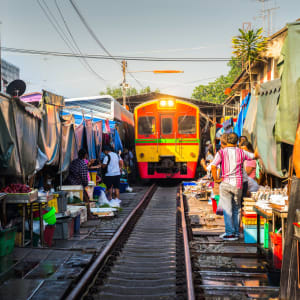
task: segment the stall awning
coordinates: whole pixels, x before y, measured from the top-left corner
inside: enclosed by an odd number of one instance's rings
[[[280,93],[281,82],[280,79],[275,79],[277,80],[270,81],[263,84],[261,86],[257,103],[257,110],[255,130],[258,150],[261,158],[263,162],[266,172],[274,175],[278,177],[285,177],[285,173],[282,169],[281,154],[281,143],[276,142],[274,134],[274,128],[276,121],[277,105]]]
[[[76,98],[66,99],[64,111],[76,115],[83,115],[87,119],[89,118],[105,120],[107,119],[113,121],[125,122],[133,126],[134,123],[133,118],[133,114],[128,111],[123,107],[112,97],[108,95],[103,96],[99,96]]]

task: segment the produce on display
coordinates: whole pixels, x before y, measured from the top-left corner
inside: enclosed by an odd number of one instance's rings
[[[11,184],[6,187],[1,189],[0,192],[7,193],[29,193],[31,192],[31,188],[27,185],[23,184]]]

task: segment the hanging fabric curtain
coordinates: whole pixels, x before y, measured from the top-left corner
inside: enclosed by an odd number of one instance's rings
[[[84,121],[85,130],[86,142],[89,159],[94,159],[96,158],[95,145],[95,140],[93,130],[92,120],[90,119]]]
[[[249,93],[242,101],[240,108],[240,114],[239,112],[238,118],[236,124],[234,128],[234,132],[239,136],[241,136],[243,131],[243,127],[247,114],[249,105],[251,98],[251,94]]]
[[[5,176],[11,176],[22,177],[24,181],[30,176],[34,174],[36,167],[36,163],[38,155],[38,147],[37,142],[39,126],[39,121],[42,116],[40,110],[29,104],[24,103],[17,98],[11,99],[0,95],[0,126],[1,130],[0,141],[0,175]]]
[[[300,57],[299,53],[300,45],[300,22],[287,24],[288,33],[284,43],[278,65],[282,80],[280,96],[278,104],[278,110],[276,116],[275,136],[277,141],[286,143],[292,145],[294,145],[299,116],[300,104]]]
[[[123,147],[119,134],[117,129],[115,129],[114,134],[114,142],[115,152],[117,153],[121,150],[122,153],[123,151]]]
[[[76,127],[75,130],[75,135],[77,150],[77,152],[84,147],[84,141],[85,133],[84,124],[82,123]]]
[[[254,133],[256,120],[257,108],[257,96],[252,96],[252,97],[249,104],[247,113],[244,124],[243,129],[242,135],[246,136],[252,143],[255,147],[256,142],[255,141],[255,135]]]
[[[71,115],[63,117],[62,126],[61,156],[60,161],[62,172],[66,172],[67,171],[72,160],[76,158],[77,156],[76,146],[75,135],[75,130],[74,117]]]
[[[59,163],[59,155],[61,135],[61,130],[60,111],[64,104],[64,100],[62,96],[58,96],[47,91],[43,91],[43,95],[41,103],[41,108],[44,112],[43,118],[41,122],[40,132],[39,137],[39,147],[42,152],[48,157],[47,166],[54,166],[58,167]]]
[[[96,156],[99,160],[100,159],[102,148],[102,121],[98,121],[93,123],[93,131],[95,143],[95,148]]]
[[[267,172],[274,175],[278,177],[285,177],[285,170],[282,170],[281,153],[281,144],[276,142],[274,134],[274,128],[276,120],[277,106],[280,90],[280,79],[275,79],[277,80],[270,81],[263,84],[261,86],[257,103],[257,113],[255,131],[257,142],[258,151]]]

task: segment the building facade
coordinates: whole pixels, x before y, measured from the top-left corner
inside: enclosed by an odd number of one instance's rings
[[[5,92],[6,90],[7,85],[14,80],[19,79],[20,75],[20,69],[14,65],[2,59],[1,62],[1,90]]]

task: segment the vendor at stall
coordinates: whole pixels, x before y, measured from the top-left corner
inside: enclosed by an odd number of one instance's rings
[[[84,201],[88,204],[87,207],[87,212],[89,220],[94,218],[90,212],[89,199],[88,195],[85,189],[88,185],[88,166],[85,160],[87,159],[88,155],[85,149],[81,149],[78,153],[78,158],[72,161],[70,165],[69,171],[69,175],[67,179],[67,183],[71,185],[82,185],[84,189],[83,194]]]

